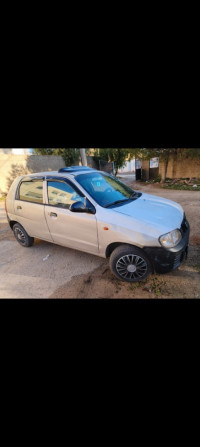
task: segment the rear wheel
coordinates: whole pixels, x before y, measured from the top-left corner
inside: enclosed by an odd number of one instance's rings
[[[13,230],[16,240],[24,247],[28,247],[32,246],[34,242],[34,238],[30,237],[25,230],[21,225],[17,223],[13,226]]]
[[[114,250],[111,255],[110,260],[110,266],[111,270],[117,278],[127,282],[136,282],[141,281],[147,277],[152,271],[152,268],[149,260],[145,254],[142,250],[136,247],[129,245],[121,245]]]

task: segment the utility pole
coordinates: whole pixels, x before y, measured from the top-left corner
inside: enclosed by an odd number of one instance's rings
[[[80,151],[82,163],[83,166],[87,166],[87,160],[86,156],[85,149],[80,149]]]

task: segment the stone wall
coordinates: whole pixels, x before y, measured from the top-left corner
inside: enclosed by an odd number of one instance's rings
[[[65,166],[65,162],[61,156],[57,156],[27,155],[19,155],[0,153],[0,194],[7,193],[10,186],[14,179],[18,176],[31,173],[46,171],[56,171],[61,168]]]
[[[175,160],[171,157],[169,161],[167,172],[167,177],[172,178],[188,178],[195,177],[200,178],[200,160],[193,160],[189,159]],[[159,173],[162,175],[164,172],[164,163],[160,161],[159,166]]]

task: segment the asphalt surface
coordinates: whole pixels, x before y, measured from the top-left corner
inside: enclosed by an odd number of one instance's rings
[[[85,274],[91,272],[104,263],[104,259],[102,258],[77,251],[39,240],[35,240],[33,247],[27,248],[23,248],[15,239],[12,232],[7,225],[7,220],[4,208],[4,203],[0,201],[0,236],[7,236],[0,241],[0,298],[48,298],[56,289],[69,281],[75,276]]]

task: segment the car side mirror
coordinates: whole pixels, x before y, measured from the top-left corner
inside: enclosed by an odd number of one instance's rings
[[[96,210],[94,206],[87,200],[83,202],[81,201],[74,202],[72,205],[71,204],[69,210],[72,212],[84,213],[95,214],[96,212]]]

